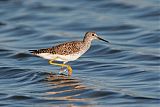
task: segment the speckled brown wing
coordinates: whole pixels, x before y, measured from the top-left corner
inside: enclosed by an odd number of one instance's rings
[[[56,54],[63,55],[65,55],[77,53],[83,48],[84,44],[83,45],[82,41],[74,41],[70,42],[67,42],[62,44],[56,45],[58,46],[53,47]]]
[[[81,41],[71,41],[73,42],[68,42],[61,44],[58,45],[51,48],[47,48],[36,50],[28,50],[32,52],[31,53],[35,54],[48,53],[54,54],[65,55],[76,53],[80,51],[84,45]]]

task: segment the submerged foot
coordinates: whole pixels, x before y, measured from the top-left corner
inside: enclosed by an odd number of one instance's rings
[[[49,64],[54,65],[61,66],[62,67],[60,71],[60,74],[63,70],[63,72],[67,70],[66,69],[64,70],[63,68],[67,68],[68,74],[68,76],[71,76],[72,74],[72,69],[70,65],[62,64],[57,63],[53,62],[55,60],[51,60],[50,59]]]
[[[61,75],[65,75],[68,76],[69,75],[68,72],[69,72],[67,68],[68,67],[62,67],[60,70],[59,74]]]

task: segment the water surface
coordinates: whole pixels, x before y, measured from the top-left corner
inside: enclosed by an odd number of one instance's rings
[[[160,15],[159,0],[142,0],[138,1],[128,0],[114,0],[110,1],[104,0],[83,0],[79,1],[71,0],[63,0],[59,1],[55,0],[0,0],[0,106],[15,107],[41,107],[78,106],[99,106],[104,107],[108,106],[117,107],[158,107],[160,102],[160,69],[159,65],[160,57],[160,35],[160,30],[159,21]],[[51,72],[55,72],[59,70],[59,68],[48,64],[47,60],[32,55],[27,51],[30,49],[34,49],[51,47],[62,42],[81,39],[82,39],[86,31],[95,31],[103,38],[111,42],[111,45],[101,41],[94,41],[90,50],[77,60],[69,63],[73,68],[73,73],[72,77],[61,76],[53,75],[51,80],[46,79]]]

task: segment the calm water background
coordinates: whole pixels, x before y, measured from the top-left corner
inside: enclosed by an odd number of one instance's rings
[[[81,106],[124,107],[157,107],[160,103],[160,48],[160,25],[160,5],[159,0],[78,0],[0,0],[0,106],[13,107],[50,107]],[[85,31],[94,31],[105,39],[110,41],[111,45],[100,41],[94,41],[89,51],[76,61],[68,63],[73,66],[73,74],[71,78],[56,76],[51,81],[46,80],[49,73],[58,71],[59,67],[54,67],[48,64],[47,60],[32,55],[27,51],[30,49],[44,48],[53,46],[61,42],[82,39]]]

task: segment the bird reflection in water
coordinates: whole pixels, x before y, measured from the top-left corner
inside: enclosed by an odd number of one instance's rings
[[[74,78],[63,75],[55,75],[51,74],[53,75],[48,75],[47,81],[48,83],[51,87],[51,89],[47,92],[45,94],[46,96],[44,97],[48,100],[55,100],[74,102],[86,102],[92,98],[87,98],[82,95],[83,94],[86,92],[90,91],[91,89],[88,88],[81,84],[81,83],[78,79],[74,79]]]

